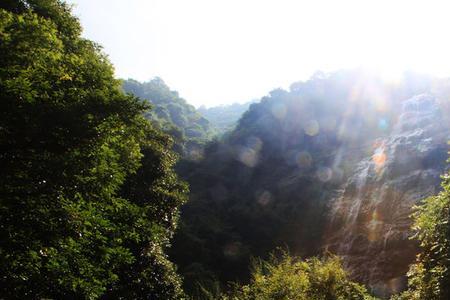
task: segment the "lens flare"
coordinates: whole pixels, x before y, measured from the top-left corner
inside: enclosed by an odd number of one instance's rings
[[[381,220],[377,210],[374,210],[371,216],[371,218],[366,225],[368,230],[367,239],[371,242],[377,241],[381,236],[381,232],[383,225],[383,221]]]
[[[319,123],[315,120],[310,120],[305,126],[304,130],[306,134],[310,136],[314,136],[318,134],[320,129]]]
[[[387,156],[383,145],[375,150],[375,152],[372,157],[372,160],[375,165],[375,169],[377,172],[377,173],[381,171],[385,164],[387,159]]]
[[[313,161],[312,158],[312,156],[306,151],[302,151],[298,153],[296,159],[297,165],[301,168],[307,168],[311,166]]]

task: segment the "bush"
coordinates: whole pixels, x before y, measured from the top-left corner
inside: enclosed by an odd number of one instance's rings
[[[365,287],[349,280],[346,273],[343,268],[340,258],[332,256],[323,259],[313,258],[303,261],[292,257],[285,253],[279,259],[274,256],[268,261],[258,261],[253,264],[252,280],[250,284],[236,287],[234,292],[229,295],[223,297],[223,299],[234,300],[257,300],[271,300],[275,299],[284,300],[292,299],[325,300],[356,300],[375,299],[368,294]]]

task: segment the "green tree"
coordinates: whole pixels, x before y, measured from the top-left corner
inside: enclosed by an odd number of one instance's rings
[[[443,300],[449,299],[450,295],[450,179],[449,174],[443,176],[442,186],[443,190],[438,195],[430,197],[424,200],[422,206],[417,206],[413,215],[414,221],[413,230],[417,231],[415,238],[419,241],[422,251],[417,257],[416,263],[412,265],[408,274],[409,289],[399,297],[401,299],[416,300]]]
[[[10,299],[21,298],[121,298],[179,299],[183,297],[179,279],[164,253],[177,222],[178,208],[185,199],[187,189],[185,184],[179,181],[172,169],[177,156],[170,151],[172,140],[155,129],[142,116],[149,106],[137,98],[122,93],[119,81],[114,79],[113,69],[98,45],[80,37],[81,27],[77,19],[71,15],[70,7],[58,0],[6,1],[0,2],[0,272],[0,298]]]
[[[151,113],[146,114],[146,117],[151,120],[154,126],[159,128],[164,132],[170,134],[175,139],[174,150],[188,160],[194,160],[198,159],[198,150],[202,148],[204,143],[213,136],[214,132],[208,120],[201,116],[194,107],[181,98],[176,91],[172,91],[161,78],[157,77],[147,82],[142,83],[132,79],[124,80],[122,86],[123,90],[150,102],[154,108]]]
[[[283,253],[282,259],[278,259],[273,256],[270,261],[257,261],[253,266],[254,270],[250,284],[238,287],[232,295],[224,297],[224,299],[247,300],[295,300],[299,299],[318,300],[354,300],[375,299],[369,295],[364,287],[349,280],[342,266],[341,261],[338,257],[331,257],[321,260],[317,258],[313,258],[303,261],[297,259]]]

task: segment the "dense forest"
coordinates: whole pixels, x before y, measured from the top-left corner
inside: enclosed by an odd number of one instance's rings
[[[174,150],[181,154],[186,158],[197,159],[201,156],[202,147],[208,139],[213,137],[214,131],[209,121],[200,115],[193,106],[188,104],[184,99],[180,98],[176,91],[171,91],[161,78],[154,78],[153,80],[143,83],[130,79],[123,81],[122,86],[124,91],[148,101],[154,107],[144,115],[151,121],[155,126],[173,137],[175,141]]]
[[[450,181],[447,157],[450,137],[450,81],[408,72],[397,82],[389,84],[375,74],[361,70],[349,70],[315,74],[310,79],[293,83],[288,90],[276,89],[261,99],[248,104],[196,109],[158,78],[143,82],[116,79],[112,65],[100,45],[82,37],[82,26],[67,3],[59,0],[3,0],[0,7],[0,299],[281,299],[344,300],[348,299],[443,300],[450,297]]]
[[[114,79],[112,67],[98,45],[80,37],[81,29],[78,20],[71,15],[69,7],[58,1],[2,1],[0,13],[0,72],[1,76],[0,143],[2,149],[0,159],[1,229],[0,293],[2,299],[46,298],[59,299],[128,298],[179,299],[183,297],[179,277],[164,252],[176,227],[179,206],[186,200],[187,187],[172,170],[177,156],[170,150],[172,139],[153,127],[143,116],[149,105],[140,99],[122,93],[119,80]]]

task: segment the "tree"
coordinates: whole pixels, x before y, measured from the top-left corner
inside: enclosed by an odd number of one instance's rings
[[[164,253],[177,222],[178,208],[185,199],[187,188],[176,176],[172,169],[177,156],[170,151],[172,140],[153,128],[142,115],[150,107],[136,97],[122,94],[119,81],[114,79],[113,69],[98,45],[80,37],[81,27],[77,19],[71,15],[70,7],[58,0],[7,1],[0,3],[0,156],[0,298],[75,298],[124,297],[162,299],[179,299],[183,297],[178,276]]]
[[[273,257],[268,261],[257,261],[254,265],[254,270],[252,274],[252,279],[249,285],[245,285],[237,288],[235,292],[230,296],[224,297],[226,299],[253,300],[269,300],[276,299],[280,300],[297,299],[320,300],[353,300],[375,299],[369,295],[364,287],[356,283],[349,281],[345,272],[342,267],[340,258],[334,256],[323,259],[314,258],[302,261],[285,254],[280,258]]]
[[[438,195],[430,197],[424,200],[422,205],[415,208],[413,229],[416,233],[415,237],[420,243],[422,250],[417,257],[416,263],[412,265],[408,274],[409,279],[408,281],[409,289],[400,297],[401,299],[440,300],[449,299],[450,295],[450,176],[447,174],[443,176],[442,186],[443,190]]]

